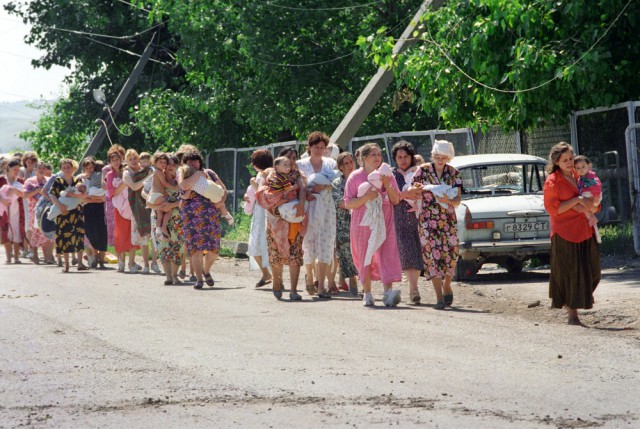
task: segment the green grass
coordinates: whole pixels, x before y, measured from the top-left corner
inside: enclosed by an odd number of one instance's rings
[[[622,224],[612,224],[604,226],[598,228],[602,238],[602,242],[600,248],[602,255],[616,255],[623,256],[636,255],[634,247],[633,236],[633,225],[630,223],[626,223]]]
[[[249,239],[252,217],[244,213],[244,211],[240,211],[235,213],[234,218],[234,225],[230,226],[223,220],[223,228],[222,235],[225,240],[234,241],[247,242]]]

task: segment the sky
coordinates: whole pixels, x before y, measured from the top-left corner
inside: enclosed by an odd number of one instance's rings
[[[30,101],[44,98],[48,100],[57,98],[64,93],[63,79],[71,71],[61,67],[52,67],[49,71],[42,68],[35,69],[31,64],[32,59],[40,57],[44,54],[37,49],[24,43],[23,39],[30,29],[15,16],[7,13],[2,6],[10,2],[6,0],[0,0],[0,102]]]

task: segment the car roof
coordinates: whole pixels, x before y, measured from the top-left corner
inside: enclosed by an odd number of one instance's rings
[[[498,154],[482,154],[458,156],[455,157],[448,163],[452,166],[457,169],[476,166],[487,165],[523,163],[542,163],[546,164],[547,160],[536,156],[524,154],[511,154],[502,153]]]

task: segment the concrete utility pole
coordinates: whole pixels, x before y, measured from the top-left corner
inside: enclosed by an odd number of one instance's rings
[[[393,79],[393,71],[385,67],[380,67],[377,72],[369,82],[347,114],[339,125],[331,135],[331,142],[336,144],[344,149],[357,132],[360,127],[383,94]],[[406,28],[393,49],[393,54],[400,53],[410,46],[416,43],[413,34],[422,15],[430,8],[437,9],[443,5],[446,0],[425,0],[414,17]]]
[[[97,120],[100,124],[100,128],[93,138],[86,150],[82,158],[89,156],[94,156],[100,148],[108,130],[106,128],[112,126],[111,117],[116,118],[140,76],[152,53],[154,48],[153,44],[157,33],[154,33],[128,79],[125,83],[111,108],[105,102],[105,109],[110,109],[111,113],[104,111],[101,116],[101,119]]]

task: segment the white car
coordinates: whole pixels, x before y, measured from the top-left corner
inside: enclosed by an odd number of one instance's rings
[[[456,279],[461,280],[474,278],[483,263],[496,263],[504,267],[511,273],[520,272],[525,261],[537,257],[543,261],[548,261],[550,249],[550,220],[543,203],[543,187],[546,176],[545,168],[547,160],[535,156],[520,154],[482,154],[456,157],[449,163],[461,172],[463,180],[462,201],[456,210],[460,253],[456,271]]]

